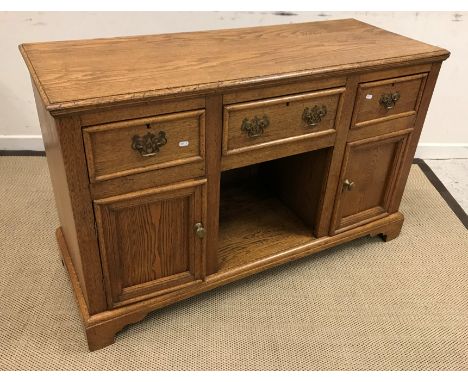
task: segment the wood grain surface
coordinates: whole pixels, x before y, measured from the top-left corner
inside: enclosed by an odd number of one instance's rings
[[[83,134],[88,166],[91,182],[100,181],[157,169],[172,167],[198,161],[204,161],[205,153],[205,114],[203,109],[188,112],[176,113],[150,118],[146,118],[89,127],[83,130]],[[157,136],[161,131],[165,134],[166,142],[155,155],[146,157],[141,155],[138,151],[132,148],[132,139],[136,136],[142,138],[149,133]]]
[[[416,75],[366,83],[360,85],[357,96],[353,124],[358,127],[377,122],[386,119],[398,117],[400,114],[411,115],[415,115],[417,110],[427,73]],[[393,94],[398,93],[400,98],[391,109],[387,109],[379,103],[383,94]]]
[[[113,343],[114,334],[126,325],[142,319],[150,311],[260,271],[366,235],[382,234],[387,241],[398,237],[403,221],[399,205],[441,63],[450,52],[351,19],[343,20],[203,32],[31,44],[19,46],[31,74],[62,228],[58,232],[59,245],[78,300],[91,350]],[[131,147],[133,136],[165,130],[168,141],[156,155],[144,158]],[[241,128],[245,118],[268,116],[270,123],[264,134],[249,138]],[[301,119],[305,107],[326,105],[328,113],[318,125],[309,129]],[[386,110],[379,101],[382,94],[399,91],[400,96],[394,108]],[[200,239],[192,227],[202,222],[207,235]],[[347,178],[355,187],[345,191],[343,184]],[[189,146],[177,144],[188,140]]]
[[[108,291],[108,304],[110,309],[120,302],[164,289],[168,289],[200,278],[202,269],[202,251],[201,240],[193,234],[193,225],[198,222],[203,222],[204,208],[202,189],[207,181],[192,181],[94,201],[105,281]]]
[[[219,272],[235,268],[253,261],[270,256],[273,253],[282,251],[311,242],[314,238],[311,228],[306,227],[303,221],[279,200],[268,188],[256,182],[243,180],[240,184],[236,184],[221,189],[218,252]]]
[[[263,175],[267,183],[273,189],[280,200],[304,222],[309,230],[317,237],[319,214],[317,212],[323,203],[324,197],[325,182],[327,178],[327,172],[330,164],[332,148],[326,148],[283,158],[270,162],[266,168]]]
[[[260,145],[264,147],[268,146],[268,142],[280,141],[286,138],[304,136],[304,139],[313,136],[317,133],[326,131],[333,132],[335,128],[335,119],[341,95],[346,89],[338,88],[321,91],[274,98],[226,106],[224,110],[223,143],[223,154],[228,155],[253,150]],[[245,131],[241,129],[244,119],[251,121],[255,118],[267,118],[269,123],[260,136],[252,137]],[[325,108],[326,114],[316,126],[310,126],[302,119],[305,108],[311,109],[315,107]]]
[[[81,284],[90,315],[106,309],[106,302],[97,237],[94,226],[94,219],[90,191],[88,185],[88,174],[86,168],[86,162],[80,125],[76,117],[67,117],[59,119],[55,119],[47,112],[35,86],[33,86],[34,93],[45,149],[46,147],[48,165],[55,198],[58,215],[62,229],[62,235],[68,244],[70,256]]]
[[[395,34],[353,19],[199,32],[71,41],[24,44],[20,47],[33,79],[48,110],[55,110],[93,106],[116,102],[141,100],[147,98],[180,94],[182,92],[214,91],[224,87],[263,82],[267,80],[284,79],[305,75],[319,74],[401,63],[410,61],[435,61],[448,57],[448,51]]]
[[[413,129],[409,129],[398,132],[354,142],[348,143],[344,157],[342,170],[341,183],[337,192],[338,198],[335,205],[334,220],[332,230],[336,233],[355,224],[361,224],[372,219],[388,215],[390,202],[395,188],[395,181],[404,156],[408,137]],[[347,189],[343,184],[347,180],[354,183],[353,189]]]

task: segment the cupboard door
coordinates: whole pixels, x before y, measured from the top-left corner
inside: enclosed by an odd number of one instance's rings
[[[168,186],[150,189],[94,201],[103,270],[107,291],[107,301],[110,308],[119,306],[183,287],[202,278],[202,267],[204,255],[203,225],[206,219],[205,214],[205,180],[180,183]],[[197,233],[194,228],[198,223],[200,228]]]
[[[354,142],[347,144],[341,175],[341,181],[335,205],[330,234],[335,234],[383,217],[394,211],[389,210],[390,203],[393,197],[396,182],[405,151],[408,139],[412,129],[404,131]]]

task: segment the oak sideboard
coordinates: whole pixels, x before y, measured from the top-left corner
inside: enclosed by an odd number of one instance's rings
[[[241,278],[366,235],[380,235],[387,241],[398,237],[404,219],[399,206],[441,64],[450,55],[447,50],[410,39],[352,19],[236,29],[115,38],[23,44],[19,47],[30,73],[61,227],[56,232],[63,263],[69,274],[84,325],[90,351],[112,344],[116,333],[126,325],[142,320],[149,312]]]

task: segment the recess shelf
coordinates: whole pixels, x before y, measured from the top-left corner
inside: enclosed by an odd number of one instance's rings
[[[264,187],[250,183],[223,188],[221,195],[218,258],[218,264],[220,272],[239,267],[284,251],[310,243],[316,240],[311,230],[306,226],[302,220]]]

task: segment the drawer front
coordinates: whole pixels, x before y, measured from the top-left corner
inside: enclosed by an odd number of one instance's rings
[[[295,140],[303,140],[334,133],[336,116],[338,112],[341,95],[345,89],[339,88],[314,92],[230,105],[224,107],[223,146],[223,155],[227,156],[270,146],[289,143]]]
[[[205,152],[204,142],[205,114],[204,109],[187,112],[177,113],[154,117],[106,124],[90,127],[83,129],[83,135],[90,178],[91,182],[95,182],[153,170],[171,167],[204,160]]]
[[[353,118],[352,128],[357,128],[399,117],[415,115],[418,108],[427,73],[384,80],[369,82],[360,84],[357,93],[355,110]]]

